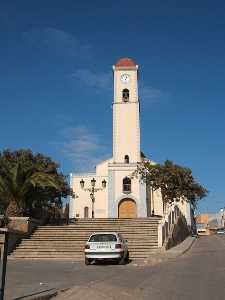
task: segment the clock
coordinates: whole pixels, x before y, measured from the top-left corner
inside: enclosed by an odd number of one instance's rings
[[[122,74],[121,77],[121,82],[124,83],[128,83],[130,80],[130,76],[127,74]]]

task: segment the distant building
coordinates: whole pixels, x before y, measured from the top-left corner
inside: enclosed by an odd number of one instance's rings
[[[225,217],[225,211],[221,210],[220,212],[213,214],[200,214],[196,216],[196,224],[203,224],[211,229],[215,229],[217,228],[224,227]]]
[[[209,220],[209,215],[207,214],[200,214],[196,216],[196,223],[199,224],[208,224]]]

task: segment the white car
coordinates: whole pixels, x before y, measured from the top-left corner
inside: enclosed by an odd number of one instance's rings
[[[114,232],[96,232],[91,235],[86,243],[84,253],[85,251],[85,264],[88,265],[93,261],[102,260],[115,260],[120,264],[124,264],[128,262],[129,262],[129,254],[127,242],[128,241],[124,240],[121,234]]]
[[[220,236],[220,234],[224,235],[225,233],[224,229],[222,228],[217,230],[217,234],[219,234]]]

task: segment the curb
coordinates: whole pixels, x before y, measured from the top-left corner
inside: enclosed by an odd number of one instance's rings
[[[184,241],[177,245],[171,248],[164,253],[166,257],[172,255],[170,256],[176,257],[180,256],[185,253],[191,248],[193,244],[196,240],[196,237],[188,236]]]
[[[154,265],[162,263],[175,258],[179,257],[187,252],[191,248],[193,244],[196,240],[196,237],[188,236],[184,241],[177,245],[163,252],[154,254],[150,257],[142,262],[141,265]],[[137,266],[139,264],[134,264],[134,266]]]
[[[191,241],[189,246],[181,253],[181,255],[187,253],[185,252],[189,251],[192,246],[197,239],[196,237],[192,237],[192,241]]]
[[[57,296],[58,295],[58,291],[54,289],[54,290],[46,292],[44,291],[45,292],[41,292],[37,293],[40,295],[27,296],[26,299],[29,300],[47,300]]]

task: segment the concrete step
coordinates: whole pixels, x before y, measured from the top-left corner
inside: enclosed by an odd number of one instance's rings
[[[96,222],[89,219],[89,221],[81,222],[82,221],[77,221],[77,222],[73,224],[55,225],[40,225],[40,228],[59,228],[68,227],[68,226],[72,228],[80,225],[89,225],[87,226],[96,225],[117,225],[125,225],[123,226],[129,225],[135,226],[133,225],[140,225],[144,224],[146,225],[157,224],[160,222],[158,221],[128,221],[124,222],[118,221],[100,222]]]
[[[20,245],[24,244],[28,244],[32,243],[36,245],[43,244],[60,244],[67,245],[81,243],[86,243],[87,241],[87,239],[86,238],[82,239],[68,239],[64,240],[56,239],[36,239],[30,238],[32,239],[27,239],[22,241]],[[159,240],[158,239],[156,235],[155,237],[149,237],[145,239],[141,238],[131,238],[127,239],[129,245],[129,243],[132,243],[136,242],[139,243],[143,243],[143,242],[147,243],[154,240],[155,241]]]
[[[52,230],[56,230],[54,229],[62,230],[66,228],[67,227],[72,230],[72,229],[77,228],[81,226],[85,227],[100,226],[98,227],[113,226],[130,226],[134,227],[139,226],[145,226],[149,227],[158,225],[158,222],[150,223],[151,222],[141,223],[134,223],[136,222],[128,223],[96,223],[88,222],[86,223],[79,223],[72,225],[66,225],[60,226],[62,225],[52,226],[49,225],[45,226],[40,226],[39,229],[42,230],[42,229],[47,230],[45,229]]]
[[[43,229],[38,228],[38,231],[43,232],[64,232],[66,231],[67,232],[77,231],[86,229],[87,230],[94,229],[98,229],[103,230],[104,228],[108,228],[108,230],[116,231],[114,230],[127,230],[138,229],[140,230],[144,228],[145,229],[153,229],[157,228],[158,225],[156,224],[157,225],[147,226],[148,225],[142,226],[137,225],[135,226],[122,226],[124,225],[119,226],[115,225],[109,226],[88,226],[79,226],[71,228],[70,227],[66,228],[53,228],[55,229],[45,228],[47,229],[41,228]]]
[[[65,256],[59,255],[53,256],[49,256],[49,254],[44,255],[40,256],[39,255],[35,256],[34,255],[30,256],[27,256],[27,254],[20,254],[16,255],[11,255],[7,258],[10,260],[50,260],[60,260],[79,261],[83,261],[84,259],[84,255],[73,255]],[[141,254],[130,254],[130,259],[133,260],[145,259],[151,255],[151,252],[147,253]]]
[[[43,244],[51,244],[51,245],[57,242],[59,244],[70,245],[70,244],[73,245],[77,244],[78,241],[82,242],[84,245],[87,241],[87,239],[80,240],[66,239],[61,239],[47,238],[45,239],[31,239],[25,242],[25,244],[29,244],[32,242],[34,242],[34,245]],[[126,239],[128,240],[128,244],[131,243],[147,243],[151,241],[158,242],[158,240],[157,236],[153,237],[149,237],[148,239]],[[21,245],[23,242],[20,244]]]
[[[122,224],[110,224],[112,225],[106,224],[80,224],[72,226],[68,225],[67,227],[65,226],[61,227],[59,226],[47,227],[49,226],[43,227],[39,227],[39,230],[42,231],[42,230],[44,231],[48,230],[49,231],[53,231],[55,230],[62,231],[66,229],[69,231],[81,229],[79,228],[153,228],[158,225],[158,223],[156,224],[126,224],[128,225]]]
[[[32,235],[32,238],[38,239],[41,238],[50,238],[52,237],[60,239],[61,238],[73,239],[74,238],[87,238],[91,235],[95,233],[100,233],[98,232],[92,232],[88,233],[79,234],[67,235],[47,235],[43,235],[35,234],[37,235]],[[139,236],[142,238],[147,238],[150,236],[156,236],[157,234],[157,232],[148,233],[144,232],[133,232],[131,233],[127,232],[125,233],[121,233],[123,237],[123,238],[130,237],[130,238],[134,237]]]
[[[84,235],[86,236],[74,236],[64,237],[40,236],[33,236],[30,238],[25,240],[27,241],[31,240],[36,241],[46,240],[46,241],[50,240],[65,241],[65,240],[69,242],[70,241],[74,241],[78,240],[83,241],[87,241],[89,237],[89,235]],[[124,236],[124,239],[127,239],[128,241],[133,240],[137,240],[146,241],[155,237],[156,238],[157,238],[157,234],[151,235],[140,235],[134,236],[128,235]]]
[[[31,236],[64,236],[68,237],[73,236],[88,236],[95,233],[99,233],[106,232],[110,233],[113,232],[117,232],[121,234],[122,235],[140,235],[147,236],[151,234],[157,234],[157,232],[156,230],[152,231],[147,231],[149,230],[143,231],[134,230],[132,231],[125,231],[119,230],[115,231],[111,231],[89,230],[91,231],[87,231],[73,232],[69,234],[67,233],[68,234],[60,233],[62,234],[56,233],[47,233],[49,234],[43,233],[35,233]]]
[[[20,248],[39,248],[37,249],[44,248],[62,248],[64,247],[66,249],[71,248],[84,247],[86,243],[82,243],[66,244],[66,245],[54,243],[50,244],[38,244],[32,243],[30,244],[20,244],[17,249]],[[128,243],[128,247],[130,248],[135,247],[148,247],[152,245],[158,244],[158,242],[156,241],[149,241],[145,243],[137,242],[133,241],[135,242],[132,242]]]
[[[19,252],[15,254],[9,256],[12,257],[32,257],[50,257],[48,258],[55,257],[67,257],[71,258],[80,257],[84,257],[84,253],[82,252],[73,253],[71,252],[62,252],[56,253],[47,251],[45,252],[31,252],[33,253]],[[143,251],[138,253],[130,251],[130,253],[129,251],[131,259],[133,257],[147,256],[151,254],[151,251]]]
[[[70,241],[72,242],[64,241],[59,241],[55,240],[51,241],[46,241],[46,240],[39,242],[41,241],[33,241],[32,239],[28,241],[24,241],[18,245],[21,246],[35,246],[33,247],[42,246],[53,246],[55,245],[68,247],[69,246],[84,245],[86,244],[86,240],[84,241]],[[145,244],[145,245],[158,242],[158,239],[150,239],[146,240],[128,240],[128,245],[141,245]]]
[[[59,235],[67,235],[67,236],[75,234],[89,234],[95,232],[118,232],[122,234],[125,233],[138,233],[147,232],[145,233],[157,232],[156,228],[146,228],[142,229],[138,228],[132,229],[127,229],[127,230],[123,228],[119,229],[113,228],[115,229],[109,228],[102,228],[104,229],[96,228],[91,228],[87,229],[83,228],[85,229],[81,229],[74,231],[66,231],[66,230],[61,232],[59,231],[38,231],[33,234],[36,235],[50,235],[54,234]]]
[[[157,232],[157,227],[151,228],[128,228],[130,229],[122,228],[100,228],[88,227],[90,228],[85,228],[77,230],[68,230],[67,232],[66,228],[64,231],[42,231],[38,230],[33,234],[38,235],[45,235],[50,234],[50,235],[54,234],[58,235],[62,235],[83,234],[85,233],[88,234],[95,232],[120,232],[121,234],[124,233],[137,233],[147,232],[145,233],[153,232]]]
[[[69,251],[63,252],[45,251],[27,252],[21,251],[14,254],[11,254],[11,256],[24,256],[29,257],[36,256],[34,257],[40,256],[40,257],[44,256],[48,256],[50,257],[55,256],[53,257],[62,256],[66,256],[73,257],[84,256],[84,252],[73,252]],[[144,250],[137,253],[136,251],[129,251],[130,255],[133,256],[147,255],[152,252],[148,248],[148,250]]]
[[[52,234],[43,234],[37,233],[32,235],[32,237],[37,237],[35,238],[44,237],[51,237],[53,236],[57,238],[62,237],[70,238],[75,237],[88,237],[92,234],[97,233],[107,232],[105,231],[92,231],[88,232],[80,232],[68,234],[60,234],[56,233]],[[124,237],[129,235],[130,236],[135,236],[139,235],[142,236],[157,235],[158,232],[156,231],[150,231],[140,232],[136,231],[130,232],[126,231],[128,232],[115,231],[121,234]],[[110,233],[112,231],[106,231]]]
[[[18,249],[17,247],[18,251],[20,249],[57,249],[64,249],[62,250],[68,249],[72,249],[70,250],[77,249],[83,249],[85,245],[83,242],[82,244],[68,245],[67,244],[65,248],[65,245],[32,245],[34,244],[28,245],[20,245]],[[135,243],[129,243],[128,245],[129,249],[137,249],[142,248],[140,249],[147,248],[151,248],[151,246],[156,245],[158,244],[153,242],[145,243],[143,246],[143,243],[138,243],[140,244],[133,242]]]
[[[56,240],[61,241],[65,240],[69,241],[76,240],[82,240],[87,241],[89,237],[89,235],[85,235],[87,236],[72,237],[74,236],[66,237],[62,237],[40,236],[36,236],[29,238],[36,241],[45,240]],[[128,235],[124,236],[124,239],[131,240],[142,240],[144,241],[150,239],[148,238],[153,238],[158,236],[155,234],[153,235],[140,235],[136,236]]]
[[[61,252],[55,253],[53,252],[51,253],[47,251],[48,252],[34,252],[30,253],[24,252],[20,252],[13,254],[10,255],[9,258],[29,258],[34,259],[32,258],[40,259],[44,258],[49,259],[55,258],[62,259],[62,258],[67,259],[71,259],[69,260],[76,259],[84,259],[84,253],[82,252],[77,252],[73,253],[69,252]],[[141,258],[145,258],[149,257],[152,253],[153,250],[157,251],[155,250],[159,249],[155,247],[155,248],[152,249],[147,251],[138,252],[138,253],[134,251],[129,251],[131,260],[132,259]]]
[[[113,231],[101,230],[91,230],[89,231],[83,231],[67,233],[64,234],[64,233],[41,233],[40,232],[34,233],[31,235],[34,237],[45,237],[52,236],[59,237],[64,236],[66,237],[89,236],[92,234],[107,232],[108,233],[112,233],[116,232],[121,234],[124,238],[125,235],[135,236],[136,235],[148,236],[152,234],[158,234],[158,232],[157,230],[153,230],[149,231],[150,230],[140,231],[136,230],[130,231],[125,231],[117,230]]]
[[[36,248],[29,247],[25,247],[21,246],[15,250],[18,252],[21,251],[28,252],[45,251],[54,251],[52,252],[62,251],[66,252],[69,251],[73,252],[80,251],[84,251],[84,246],[82,245],[83,246],[71,247],[54,247],[56,246],[48,247],[34,247]],[[147,249],[149,250],[150,249],[155,246],[157,246],[157,244],[151,244],[149,245],[137,245],[129,246],[129,251],[135,251],[133,250],[141,251]]]

